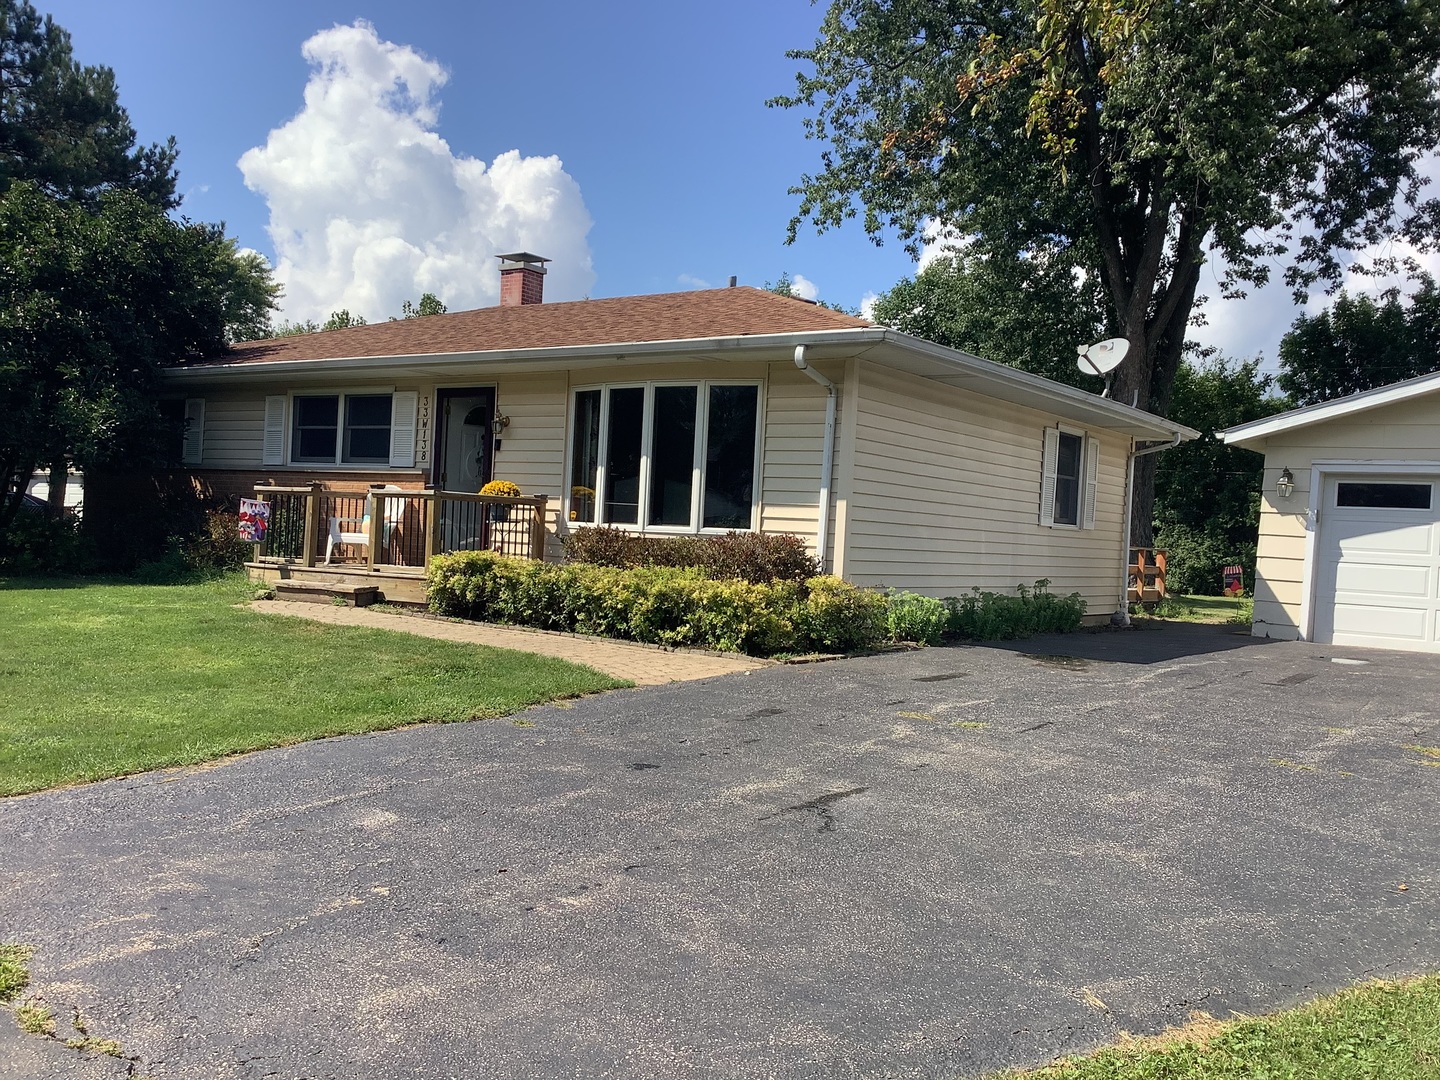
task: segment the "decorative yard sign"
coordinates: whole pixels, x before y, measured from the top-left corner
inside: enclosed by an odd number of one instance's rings
[[[239,535],[242,540],[253,543],[261,543],[265,540],[270,512],[270,506],[268,502],[261,500],[241,499],[239,511]]]
[[[1223,566],[1224,595],[1233,597],[1238,596],[1243,592],[1242,573],[1242,567],[1238,565]]]

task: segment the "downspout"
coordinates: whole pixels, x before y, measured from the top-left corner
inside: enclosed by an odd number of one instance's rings
[[[1127,459],[1126,495],[1124,513],[1122,521],[1122,543],[1121,548],[1119,606],[1116,616],[1112,618],[1112,625],[1127,627],[1131,625],[1128,599],[1129,577],[1128,573],[1131,529],[1131,518],[1133,511],[1133,491],[1136,459],[1145,456],[1178,446],[1182,436],[1177,432],[1172,441],[1147,444],[1143,446],[1134,446]]]
[[[824,375],[810,367],[805,359],[806,345],[796,346],[794,353],[794,362],[799,369],[825,389],[827,393],[826,417],[821,469],[818,515],[818,529],[815,548],[816,559],[822,572],[826,571],[826,553],[829,524],[836,427],[837,395],[835,384]]]

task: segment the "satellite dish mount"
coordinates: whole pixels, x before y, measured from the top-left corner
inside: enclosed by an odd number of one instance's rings
[[[1105,386],[1102,397],[1109,397],[1114,372],[1127,355],[1129,348],[1129,341],[1124,338],[1112,338],[1087,346],[1078,347],[1077,367],[1083,374],[1094,375],[1105,379]]]

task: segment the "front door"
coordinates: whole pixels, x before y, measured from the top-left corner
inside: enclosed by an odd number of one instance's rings
[[[440,390],[439,395],[439,433],[434,481],[437,489],[473,493],[492,478],[493,458],[492,424],[495,413],[495,392],[491,388],[458,390]]]

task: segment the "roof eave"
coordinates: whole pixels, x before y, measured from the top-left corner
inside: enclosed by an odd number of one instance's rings
[[[1285,412],[1274,416],[1225,429],[1216,434],[1227,444],[1260,451],[1266,440],[1276,435],[1410,400],[1440,391],[1440,371],[1344,397]]]

